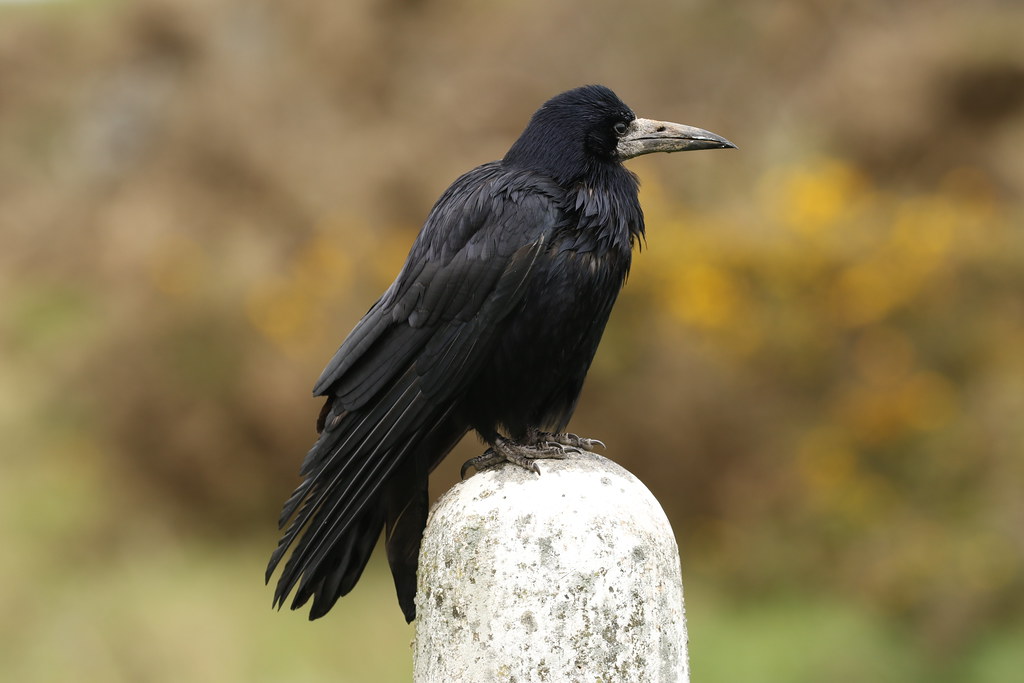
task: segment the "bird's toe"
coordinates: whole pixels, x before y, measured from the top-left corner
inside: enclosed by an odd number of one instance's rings
[[[578,453],[583,451],[592,452],[595,448],[599,446],[603,449],[607,446],[600,440],[581,437],[573,433],[561,433],[557,434],[545,433],[541,435],[544,441],[566,447],[572,452]]]

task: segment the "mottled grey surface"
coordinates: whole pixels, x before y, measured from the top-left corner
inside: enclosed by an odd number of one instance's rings
[[[414,680],[418,683],[493,681],[688,682],[685,618],[678,551],[670,525],[656,499],[638,479],[611,461],[594,454],[580,454],[563,461],[541,461],[541,477],[509,464],[480,473],[452,488],[433,508],[422,545],[418,581]]]

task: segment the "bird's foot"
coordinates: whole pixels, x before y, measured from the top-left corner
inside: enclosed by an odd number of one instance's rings
[[[564,446],[568,452],[593,452],[598,446],[605,450],[606,446],[601,440],[585,438],[572,433],[554,433],[540,432],[537,434],[538,442]]]
[[[598,446],[605,448],[605,444],[599,440],[580,437],[576,434],[566,433],[557,434],[545,432],[538,432],[532,435],[531,443],[523,444],[500,437],[496,438],[493,446],[481,455],[466,461],[460,471],[460,477],[464,480],[469,469],[473,468],[478,472],[501,463],[508,462],[538,474],[541,473],[536,461],[544,459],[565,459],[571,453],[591,452]]]

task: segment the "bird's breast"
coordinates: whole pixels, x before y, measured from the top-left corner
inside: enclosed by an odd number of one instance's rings
[[[529,428],[548,428],[563,425],[571,414],[616,298],[629,267],[629,255],[614,251],[566,250],[556,243],[538,259],[521,302],[501,324],[493,352],[469,395],[471,423],[485,436],[501,424],[514,436]]]

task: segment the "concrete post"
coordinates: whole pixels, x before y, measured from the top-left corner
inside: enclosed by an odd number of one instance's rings
[[[601,456],[590,453],[540,462],[541,476],[507,464],[477,474],[452,488],[432,509],[421,548],[418,580],[414,683],[564,682],[688,683],[687,639],[678,549],[668,519],[649,490],[629,472]]]

